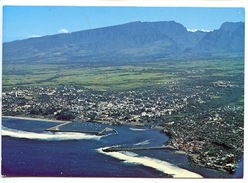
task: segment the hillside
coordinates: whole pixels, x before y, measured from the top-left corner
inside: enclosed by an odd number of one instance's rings
[[[178,56],[186,53],[189,54],[201,55],[202,53],[231,52],[244,52],[244,23],[240,22],[236,23],[225,22],[219,29],[208,33],[199,31],[195,32],[189,32],[183,25],[173,21],[164,21],[162,22],[135,22],[119,25],[70,33],[59,34],[10,42],[3,44],[3,63],[61,63],[74,62],[76,63],[93,61],[130,60],[163,59]]]
[[[244,32],[245,28],[244,27],[244,23],[240,22],[235,23],[227,22],[223,23],[219,30],[214,30],[214,31],[207,34],[206,35],[200,42],[197,46],[196,49],[199,53],[203,52],[244,52]]]

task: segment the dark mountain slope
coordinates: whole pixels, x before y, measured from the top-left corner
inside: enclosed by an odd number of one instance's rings
[[[244,43],[244,23],[224,23],[219,30],[208,33],[199,31],[197,32],[188,32],[186,28],[182,25],[173,21],[164,21],[162,22],[135,22],[119,25],[89,30],[81,31],[65,34],[60,34],[11,42],[3,44],[3,62],[6,63],[25,62],[32,63],[40,62],[38,63],[79,62],[115,60],[123,60],[134,59],[136,60],[174,57],[183,53],[188,50],[201,54],[201,52],[217,52],[215,51],[231,52],[242,51]]]
[[[207,34],[200,42],[197,46],[196,48],[197,52],[226,52],[224,53],[231,52],[244,52],[244,23],[242,22],[233,23],[231,22],[225,22],[227,23],[223,23],[220,29],[214,31]]]
[[[58,60],[66,60],[77,57],[85,58],[96,57],[96,56],[103,57],[107,54],[109,54],[113,57],[114,55],[119,57],[119,53],[125,57],[126,55],[131,56],[144,55],[148,54],[150,55],[162,52],[171,54],[176,52],[180,47],[173,38],[187,33],[186,29],[180,24],[173,22],[162,22],[150,23],[134,22],[126,24],[90,30],[76,32],[69,34],[61,34],[37,38],[33,38],[4,44],[4,61],[15,61],[19,60],[26,61],[36,61],[42,59],[47,60],[47,57],[54,57]]]

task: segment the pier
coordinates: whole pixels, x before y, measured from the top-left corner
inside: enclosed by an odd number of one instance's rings
[[[80,133],[92,134],[93,135],[101,136],[105,135],[109,133],[115,133],[113,134],[118,135],[118,132],[114,129],[107,127],[105,128],[101,131],[93,131],[77,130],[70,129],[68,130],[63,130],[59,128],[70,123],[73,123],[71,122],[65,122],[65,123],[57,125],[53,127],[47,129],[44,131],[55,132],[65,132]]]
[[[101,132],[95,131],[89,131],[75,130],[65,130],[53,129],[49,128],[51,129],[47,129],[44,131],[55,132],[65,132],[80,133],[85,133],[95,135],[104,135],[99,133]]]
[[[157,150],[162,149],[173,150],[177,150],[173,148],[168,146],[160,146],[158,147],[111,147],[103,149],[101,150],[105,152],[111,152],[124,151],[128,151],[143,150]]]

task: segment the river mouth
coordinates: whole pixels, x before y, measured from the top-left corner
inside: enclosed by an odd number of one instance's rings
[[[62,176],[89,177],[153,177],[157,178],[164,177],[197,178],[201,177],[218,178],[228,177],[228,175],[212,170],[201,168],[190,164],[186,155],[180,154],[176,154],[174,151],[161,148],[169,138],[163,133],[159,131],[145,126],[141,127],[127,126],[129,125],[114,126],[93,122],[74,122],[61,126],[59,130],[69,131],[71,132],[60,132],[52,133],[44,130],[56,125],[48,121],[38,121],[3,118],[2,127],[3,144],[2,157],[2,172],[4,176],[61,176],[60,172],[66,172]],[[110,133],[99,136],[85,133],[78,133],[72,132],[73,130],[94,131],[101,131],[106,128],[110,128],[119,133]],[[120,148],[118,152],[105,152],[102,150],[110,147],[116,147]],[[39,161],[37,166],[35,158],[29,158],[32,153]]]

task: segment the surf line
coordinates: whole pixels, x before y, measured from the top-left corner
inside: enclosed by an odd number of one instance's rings
[[[55,141],[74,140],[82,140],[87,139],[100,140],[102,136],[91,135],[82,133],[63,132],[59,132],[55,134],[49,133],[40,133],[24,131],[20,130],[12,129],[2,126],[2,136],[7,136],[17,138],[29,139],[34,140],[46,140]]]
[[[140,156],[136,155],[134,156],[130,156],[126,153],[119,151],[106,152],[103,150],[110,147],[104,147],[106,148],[101,148],[97,149],[97,151],[103,154],[113,157],[117,159],[122,160],[126,162],[139,164],[144,166],[153,168],[166,174],[172,175],[175,178],[203,178],[202,176],[198,174],[185,169],[179,167],[165,161],[160,160],[153,158],[152,158],[145,156]]]

